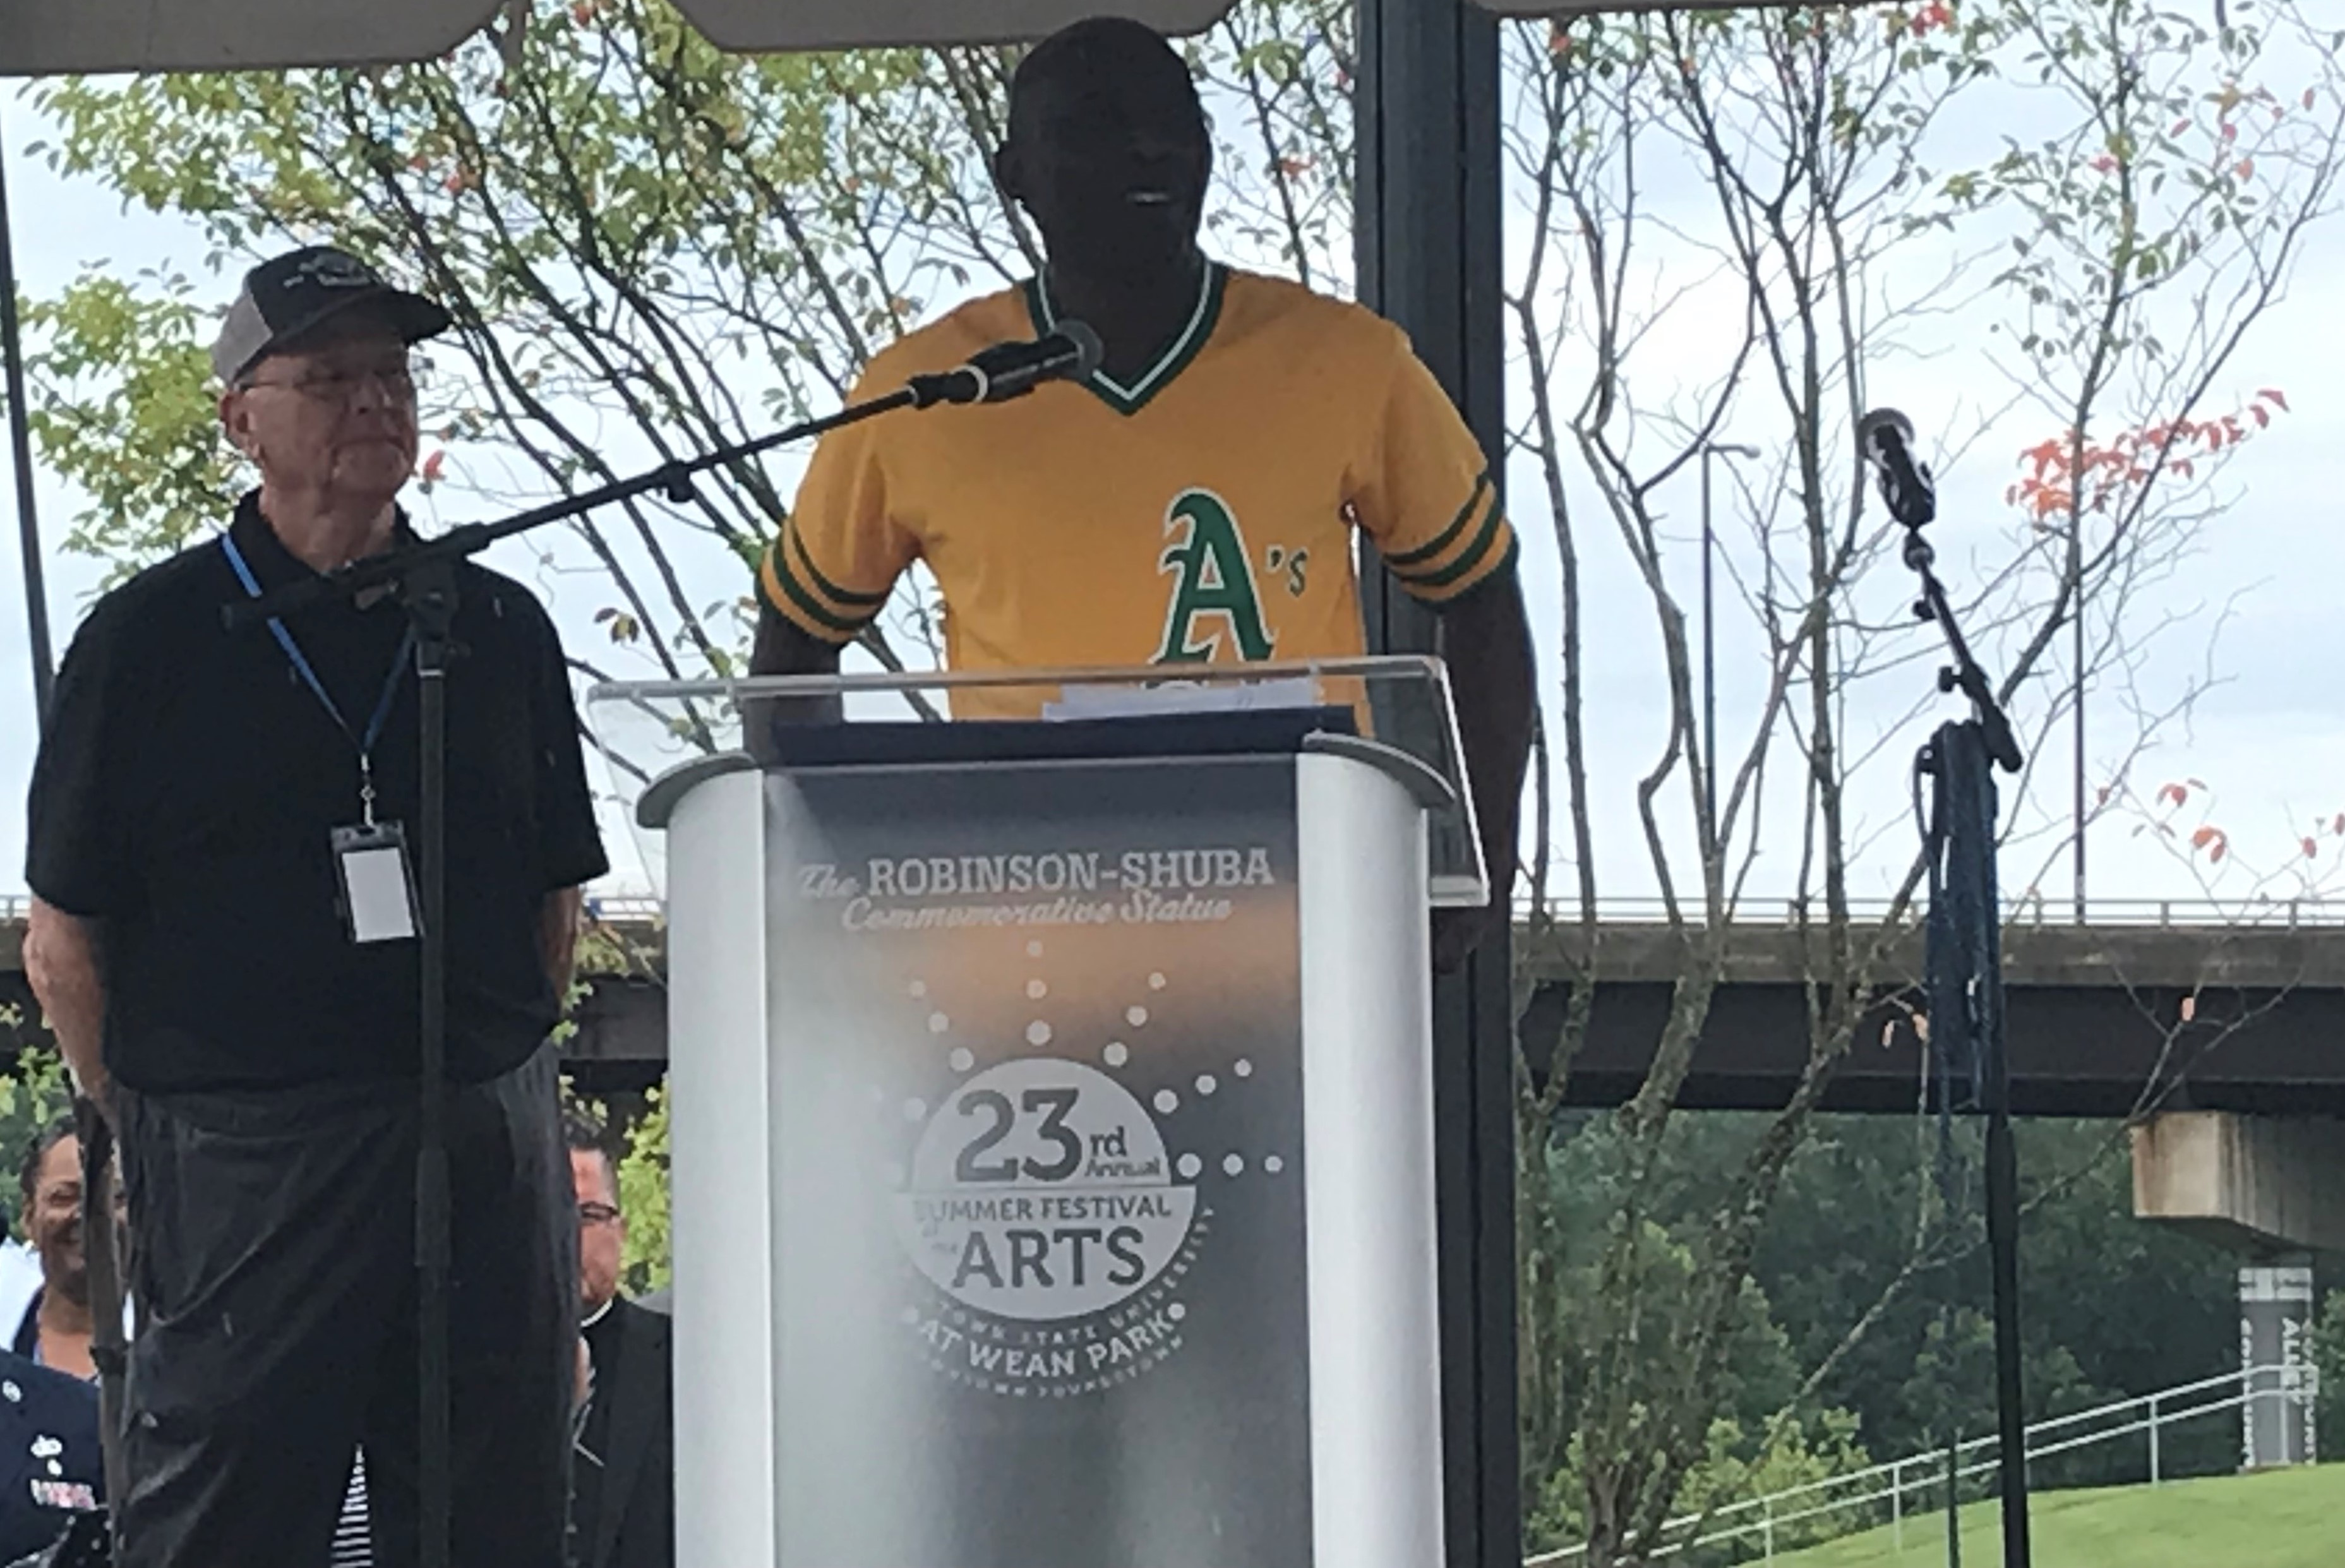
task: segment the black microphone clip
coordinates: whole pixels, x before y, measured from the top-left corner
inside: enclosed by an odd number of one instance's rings
[[[1883,500],[1893,518],[1910,529],[1919,529],[1935,519],[1935,490],[1929,468],[1914,460],[1911,447],[1916,431],[1909,419],[1893,409],[1881,409],[1867,414],[1860,420],[1857,432],[1860,453],[1874,469]]]
[[[982,349],[953,370],[913,377],[908,382],[914,408],[927,408],[940,403],[967,404],[998,403],[1022,397],[1045,382],[1059,379],[1079,379],[1088,377],[1102,362],[1103,348],[1097,333],[1079,319],[1060,321],[1051,331],[1032,340],[1000,343]]]

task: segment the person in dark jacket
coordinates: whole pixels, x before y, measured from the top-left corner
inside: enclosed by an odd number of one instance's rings
[[[614,1164],[603,1129],[574,1111],[564,1121],[579,1215],[582,1330],[591,1361],[591,1381],[574,1464],[571,1539],[574,1568],[672,1568],[675,1560],[671,1323],[666,1316],[627,1300],[618,1290],[626,1233]]]
[[[95,1517],[106,1503],[97,1390],[94,1384],[9,1351],[0,1350],[0,1563],[13,1563],[49,1550],[78,1518]]]

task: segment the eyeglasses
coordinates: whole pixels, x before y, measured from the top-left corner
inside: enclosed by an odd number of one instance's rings
[[[269,388],[290,390],[321,402],[347,405],[355,400],[361,387],[371,384],[380,385],[387,396],[395,402],[412,403],[420,391],[430,385],[431,367],[421,356],[411,356],[398,363],[320,368],[284,379],[249,379],[241,384],[244,389]]]
[[[578,1218],[582,1227],[601,1226],[614,1223],[621,1218],[621,1210],[614,1206],[595,1201],[585,1201],[577,1205]]]

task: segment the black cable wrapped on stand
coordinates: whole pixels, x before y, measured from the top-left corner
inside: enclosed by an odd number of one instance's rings
[[[1942,725],[1916,760],[1917,773],[1931,781],[1933,806],[1924,830],[1931,894],[1925,937],[1925,986],[1932,1080],[1941,1122],[1941,1181],[1950,1187],[1951,1121],[1955,1114],[1984,1115],[1986,1120],[1986,1225],[1991,1264],[2004,1568],[2028,1568],[2031,1561],[2019,1310],[2017,1163],[2011,1127],[2000,939],[1995,768],[2016,774],[2024,760],[2007,716],[1955,622],[1922,530],[1936,517],[1931,470],[1911,454],[1914,427],[1902,414],[1884,410],[1866,416],[1858,430],[1861,454],[1874,468],[1886,508],[1907,530],[1902,557],[1921,581],[1916,617],[1938,625],[1954,661],[1937,673],[1938,689],[1970,699],[1972,717]],[[1950,1557],[1960,1553],[1953,1522],[1959,1461],[1949,1465]]]

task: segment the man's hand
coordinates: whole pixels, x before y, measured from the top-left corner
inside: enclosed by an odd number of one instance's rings
[[[753,677],[838,673],[841,648],[809,634],[760,599],[758,624],[749,667]],[[766,698],[744,703],[744,749],[763,764],[773,762],[772,729],[775,725],[838,723],[843,719],[843,703],[836,694],[827,698]]]
[[[111,1080],[103,1062],[102,1044],[106,1005],[96,923],[59,910],[36,895],[32,899],[24,950],[25,972],[79,1092],[112,1118]]]
[[[1436,972],[1452,973],[1495,930],[1510,918],[1517,865],[1519,812],[1536,702],[1535,665],[1519,581],[1510,571],[1442,608],[1439,649],[1449,671],[1462,746],[1491,893],[1490,903],[1482,908],[1436,910],[1433,923],[1433,957]]]

